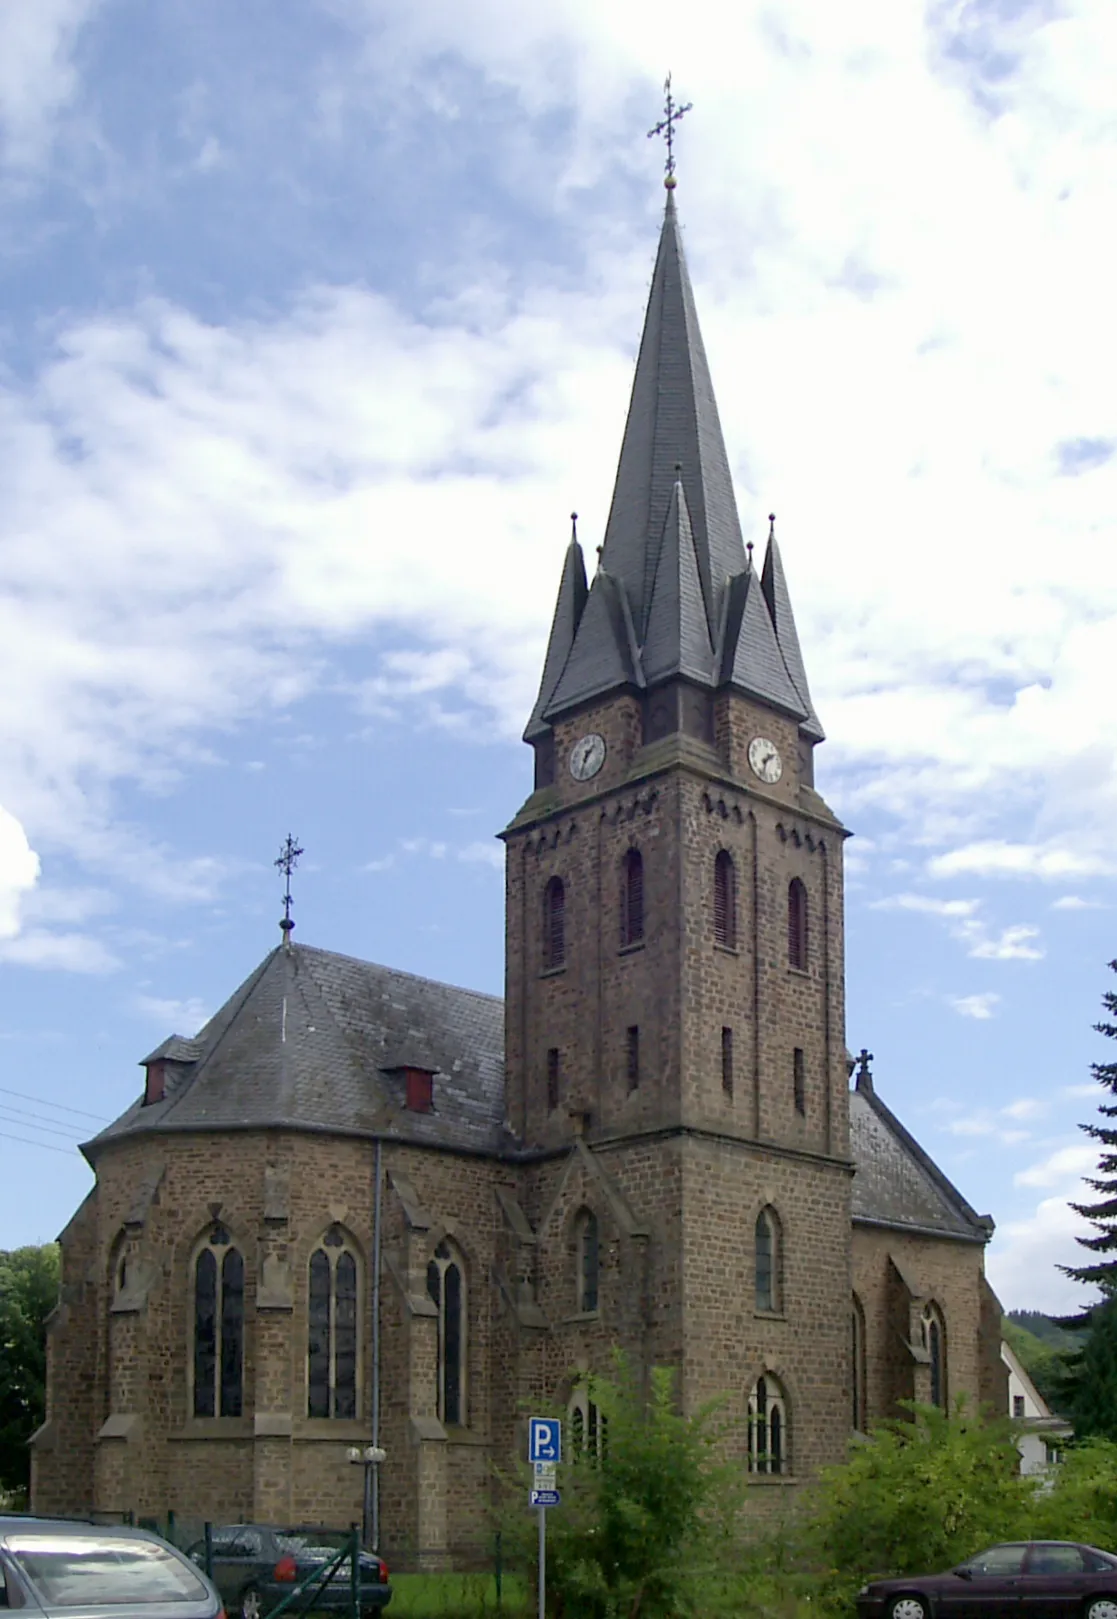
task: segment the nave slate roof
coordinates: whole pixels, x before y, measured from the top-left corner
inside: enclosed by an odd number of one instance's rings
[[[673,193],[669,191],[600,565],[587,591],[582,550],[574,538],[567,553],[540,691],[524,737],[534,741],[562,713],[619,688],[643,688],[680,675],[704,686],[732,685],[796,718],[814,741],[823,736],[810,697],[781,560],[772,536],[762,581],[757,579],[744,547],[722,431],[679,231]]]
[[[174,1035],[147,1059],[174,1049],[182,1071],[162,1101],[146,1104],[140,1099],[86,1147],[89,1157],[114,1140],[139,1134],[276,1129],[404,1139],[435,1148],[495,1155],[512,1154],[517,1146],[504,1126],[503,1000],[308,946],[273,950],[191,1042]],[[976,1214],[872,1090],[871,1082],[860,1083],[850,1099],[854,1219],[905,1229],[985,1242],[992,1225]],[[433,1112],[407,1111],[402,1071],[410,1066],[433,1072]]]

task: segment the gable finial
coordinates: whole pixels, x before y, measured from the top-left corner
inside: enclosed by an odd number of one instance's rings
[[[285,945],[289,946],[291,933],[295,925],[291,917],[292,898],[291,887],[291,876],[304,850],[297,845],[293,836],[289,833],[274,865],[285,877],[284,918],[279,925],[283,934]]]
[[[751,569],[753,561],[753,556],[754,546],[751,540],[746,543],[746,549],[749,569]]]
[[[673,149],[674,127],[693,106],[690,102],[677,107],[674,102],[671,89],[672,78],[669,72],[664,84],[665,101],[664,106],[664,117],[646,134],[649,139],[661,135],[665,138],[666,152],[664,186],[669,192],[674,190],[677,184],[675,173],[676,164]]]
[[[770,544],[775,538],[774,528],[775,520],[775,513],[769,513],[769,522],[770,526],[768,538]]]
[[[571,531],[571,544],[576,545],[578,540],[577,529],[578,512],[572,511],[570,515],[572,528]]]
[[[864,1048],[859,1052],[856,1080],[856,1090],[872,1092],[874,1087],[870,1065],[874,1058],[873,1053]]]

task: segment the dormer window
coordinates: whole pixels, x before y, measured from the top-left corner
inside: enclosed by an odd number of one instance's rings
[[[408,1111],[419,1113],[430,1113],[433,1109],[433,1071],[412,1067],[404,1069],[406,1092],[405,1104]]]

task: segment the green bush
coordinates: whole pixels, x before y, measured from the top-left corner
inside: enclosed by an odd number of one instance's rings
[[[1066,1453],[1064,1461],[1053,1471],[1049,1486],[1040,1490],[1035,1497],[1032,1531],[1033,1537],[1082,1541],[1109,1550],[1117,1550],[1117,1444],[1110,1440],[1093,1438],[1072,1446]]]

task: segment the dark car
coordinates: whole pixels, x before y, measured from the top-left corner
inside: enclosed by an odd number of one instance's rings
[[[1093,1547],[1071,1542],[1034,1541],[999,1544],[943,1573],[873,1581],[862,1588],[857,1597],[859,1619],[991,1619],[1117,1619],[1117,1557]]]
[[[128,1608],[134,1608],[138,1619],[222,1619],[220,1598],[209,1580],[185,1556],[157,1536],[140,1530],[28,1517],[0,1517],[0,1609],[23,1610],[23,1619],[102,1619],[107,1613],[127,1619]]]
[[[349,1544],[349,1532],[318,1527],[280,1527],[244,1523],[211,1530],[212,1577],[232,1619],[263,1619],[298,1583],[321,1568]],[[359,1559],[359,1603],[363,1615],[377,1611],[389,1604],[392,1592],[386,1565],[376,1554],[362,1550]],[[313,1612],[348,1611],[351,1600],[351,1566],[345,1560],[314,1595],[310,1607]],[[205,1542],[196,1542],[188,1554],[200,1567],[205,1565]]]

